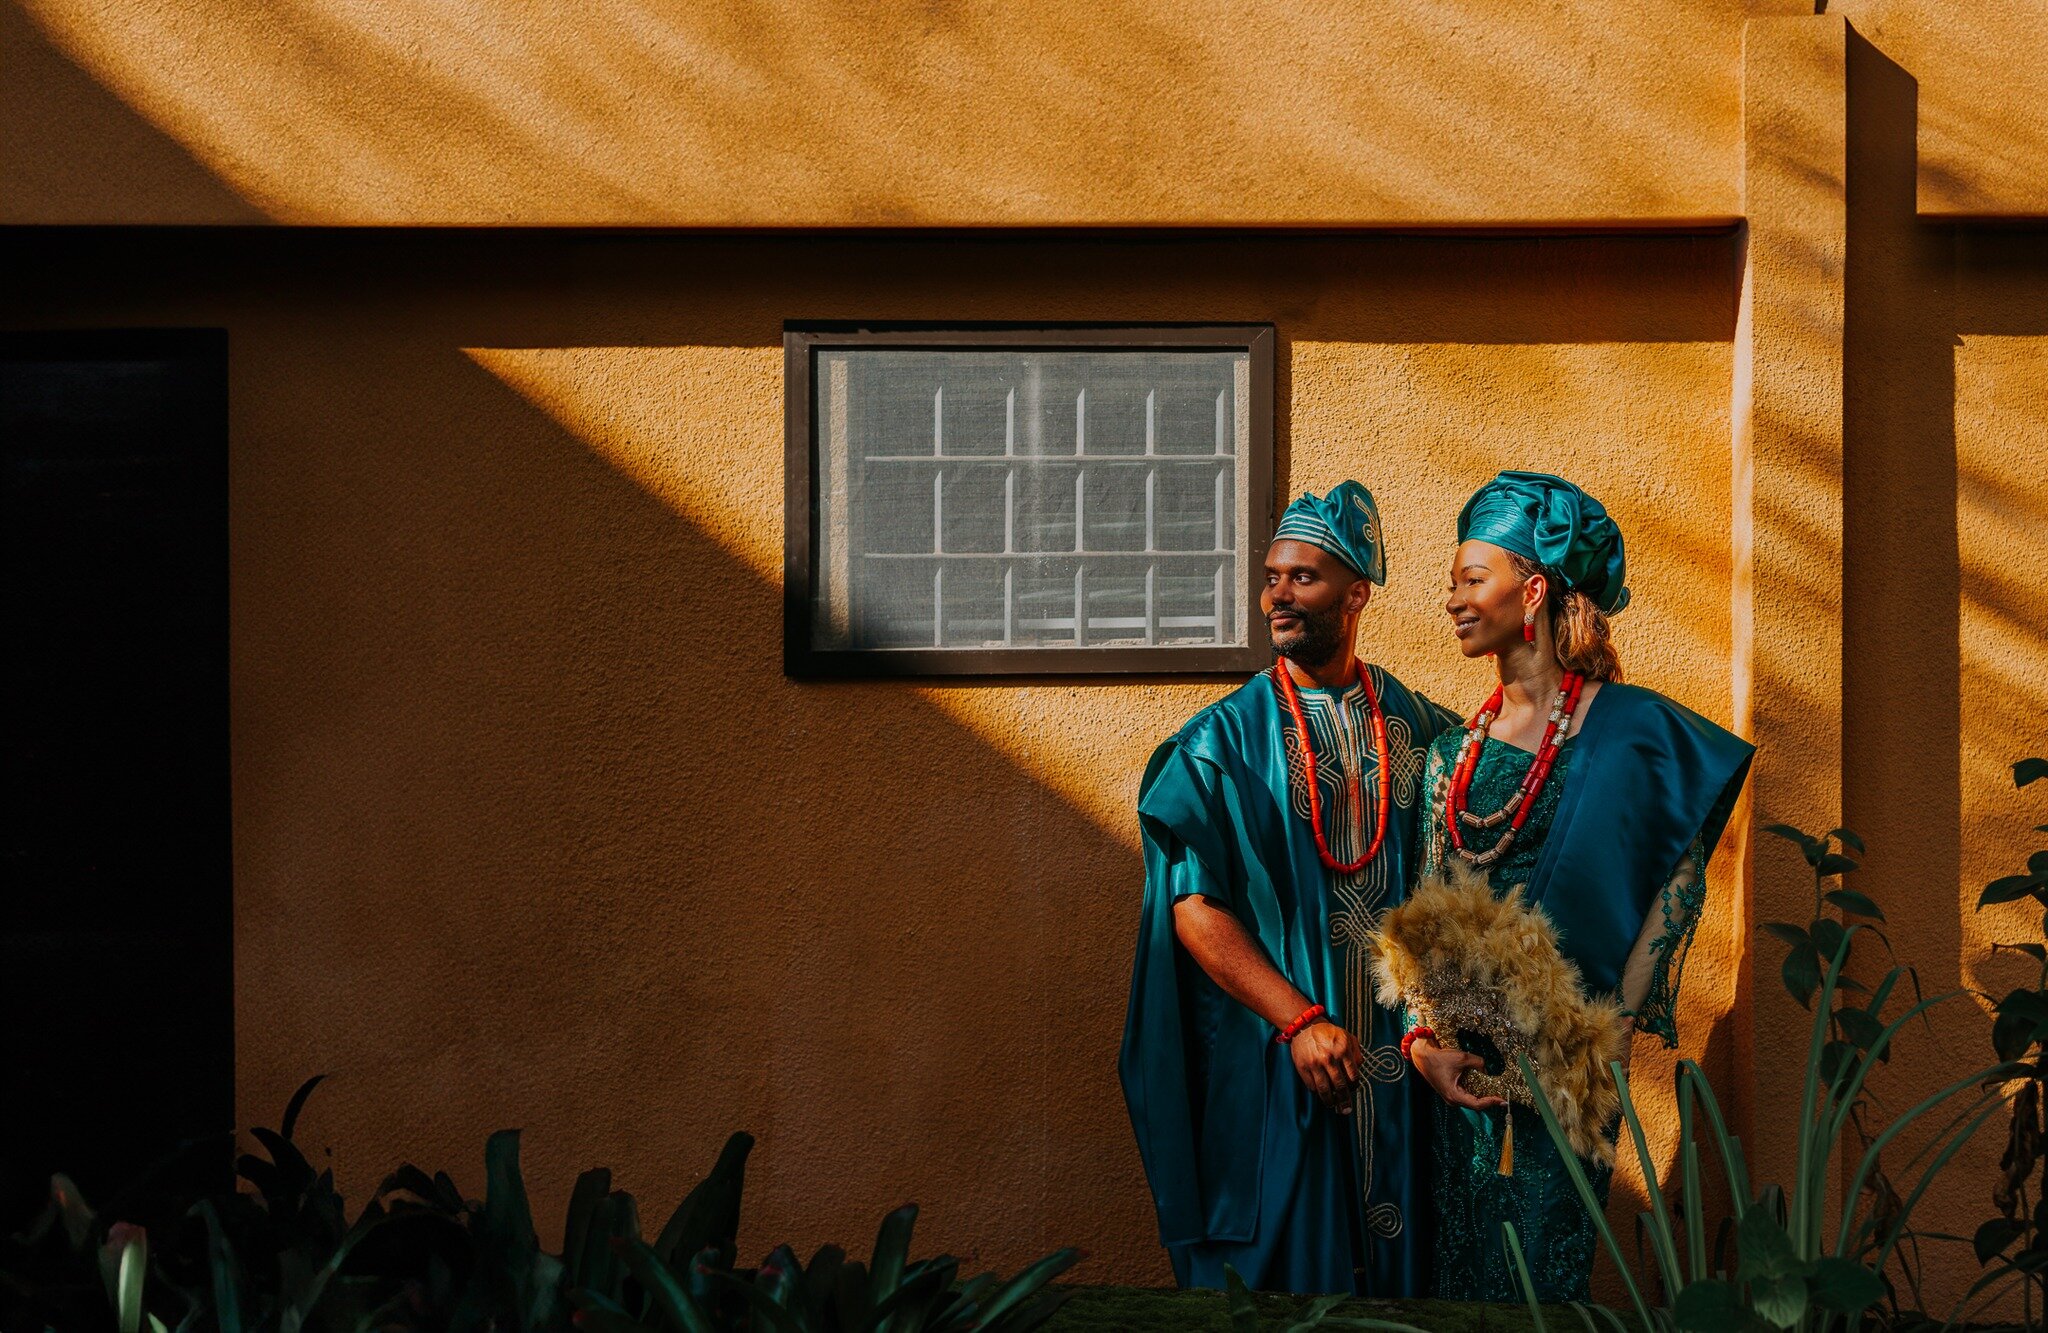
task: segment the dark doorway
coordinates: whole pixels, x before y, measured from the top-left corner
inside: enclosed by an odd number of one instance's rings
[[[8,882],[0,924],[0,1053],[10,1131],[0,1139],[0,1225],[12,1226],[41,1206],[51,1171],[67,1171],[95,1204],[184,1141],[233,1126],[228,649],[226,336],[217,330],[0,333],[0,446],[4,451],[5,785],[0,817]],[[209,1152],[185,1170],[220,1171],[227,1157]]]

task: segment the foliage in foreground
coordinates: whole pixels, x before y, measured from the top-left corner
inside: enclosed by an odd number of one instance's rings
[[[1823,904],[1881,923],[1883,913],[1869,897],[1846,889],[1825,890],[1826,879],[1854,870],[1861,841],[1844,829],[1816,838],[1781,824],[1767,830],[1797,843],[1815,876],[1815,918],[1807,928],[1774,922],[1768,928],[1791,947],[1783,977],[1794,998],[1813,1008],[1793,1180],[1787,1185],[1753,1185],[1739,1137],[1731,1135],[1705,1072],[1690,1059],[1678,1064],[1679,1160],[1673,1201],[1656,1188],[1657,1172],[1622,1066],[1610,1066],[1621,1095],[1623,1126],[1650,1188],[1650,1208],[1641,1218],[1663,1299],[1653,1305],[1656,1286],[1637,1280],[1546,1098],[1527,1069],[1539,1112],[1619,1272],[1640,1326],[1648,1333],[1816,1333],[1857,1327],[1890,1294],[1899,1309],[1888,1275],[1918,1201],[1959,1150],[2007,1101],[2007,1082],[2024,1071],[2011,1060],[1975,1070],[1932,1092],[1872,1133],[1861,1122],[1866,1082],[1905,1026],[1961,992],[1920,999],[1889,1020],[1884,1013],[1908,969],[1894,964],[1861,1004],[1837,999],[1863,986],[1842,974],[1857,936],[1875,927],[1826,917]],[[1702,1130],[1714,1149],[1737,1213],[1732,1221],[1735,1261],[1730,1267],[1717,1236],[1710,1255]],[[1936,1113],[1948,1117],[1906,1164],[1921,1174],[1903,1197],[1882,1174],[1882,1152],[1907,1129]],[[1839,1154],[1854,1129],[1861,1144],[1837,1227],[1826,1225],[1831,1187],[1843,1178]],[[1538,1330],[1546,1327],[1516,1235],[1508,1227],[1503,1238]],[[1625,1328],[1621,1315],[1601,1307],[1575,1307],[1587,1327]]]
[[[785,1245],[755,1269],[736,1268],[735,1243],[750,1135],[733,1134],[712,1169],[650,1241],[643,1234],[635,1197],[612,1188],[608,1169],[587,1171],[575,1182],[560,1251],[545,1251],[535,1231],[520,1166],[518,1131],[500,1131],[487,1141],[485,1197],[468,1200],[448,1175],[401,1165],[351,1224],[328,1171],[316,1172],[292,1139],[293,1125],[317,1077],[297,1091],[278,1131],[251,1131],[268,1156],[245,1155],[235,1169],[250,1188],[188,1199],[128,1198],[153,1227],[94,1212],[62,1175],[53,1179],[52,1200],[36,1227],[11,1239],[0,1273],[0,1327],[49,1329],[64,1333],[398,1333],[404,1329],[489,1333],[960,1333],[1027,1333],[1045,1322],[1067,1296],[1048,1284],[1079,1257],[1071,1248],[1048,1255],[1008,1282],[987,1274],[961,1283],[954,1258],[909,1259],[915,1205],[884,1218],[868,1265],[826,1245],[805,1264]]]
[[[2028,857],[2025,871],[1993,881],[1981,893],[1977,909],[2031,898],[2043,911],[2040,940],[1993,944],[1993,952],[2010,951],[2033,959],[2039,968],[2033,985],[2017,987],[1994,1001],[1991,1043],[2000,1060],[2017,1062],[2023,1070],[2012,1096],[2006,1146],[1992,1200],[1999,1213],[1981,1225],[1972,1239],[1974,1253],[1985,1271],[1966,1297],[1990,1301],[2016,1284],[2023,1294],[2023,1319],[2032,1326],[2037,1316],[2048,1317],[2048,1150],[2043,1128],[2044,1103],[2048,1103],[2048,996],[2048,850],[2037,850]],[[2014,786],[2022,788],[2048,776],[2048,759],[2032,758],[2013,765]],[[2034,833],[2048,833],[2048,823],[2033,828]]]

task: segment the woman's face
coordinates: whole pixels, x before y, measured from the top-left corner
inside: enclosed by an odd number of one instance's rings
[[[1524,581],[1516,574],[1507,551],[1490,543],[1470,539],[1460,544],[1454,554],[1445,609],[1451,618],[1462,654],[1469,658],[1504,652],[1522,642],[1525,608],[1541,602],[1540,576]]]

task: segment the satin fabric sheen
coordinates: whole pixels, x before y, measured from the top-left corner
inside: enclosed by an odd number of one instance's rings
[[[1321,1106],[1264,1020],[1223,994],[1177,943],[1173,912],[1175,897],[1197,890],[1235,913],[1290,982],[1339,1022],[1362,1016],[1369,1048],[1398,1045],[1401,1016],[1367,1001],[1363,1016],[1344,1014],[1345,946],[1333,941],[1331,892],[1308,822],[1289,809],[1285,728],[1292,725],[1269,672],[1199,714],[1153,754],[1139,798],[1147,879],[1119,1072],[1175,1276],[1183,1286],[1223,1286],[1225,1262],[1258,1289],[1405,1296],[1427,1291],[1430,1222],[1420,1130],[1429,1123],[1428,1089],[1395,1059],[1373,1088],[1371,1180],[1360,1185],[1350,1120]],[[1389,726],[1421,748],[1456,718],[1370,667]],[[1415,863],[1420,792],[1391,810],[1386,840],[1388,907],[1401,899]],[[1371,1209],[1382,1204],[1398,1209],[1400,1228],[1390,1235],[1369,1225]],[[1419,788],[1418,755],[1395,767],[1396,780]]]

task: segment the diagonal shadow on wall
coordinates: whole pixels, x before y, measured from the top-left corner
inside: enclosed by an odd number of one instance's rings
[[[232,343],[239,1076],[244,1117],[267,1118],[304,1073],[333,1070],[308,1122],[359,1196],[395,1159],[473,1162],[486,1132],[521,1124],[544,1219],[582,1166],[609,1161],[653,1209],[678,1196],[731,1127],[762,1135],[744,1245],[859,1238],[904,1197],[930,1202],[925,1244],[1008,1266],[1059,1243],[1087,1243],[1096,1280],[1165,1276],[1113,1072],[1139,869],[1127,830],[1071,801],[959,718],[1024,696],[1047,763],[1125,801],[1149,744],[1221,686],[1170,681],[985,683],[934,695],[905,683],[794,685],[779,676],[780,590],[736,551],[759,535],[688,520],[460,349],[658,349],[656,368],[594,385],[599,412],[673,403],[660,444],[686,490],[728,488],[741,521],[773,527],[780,493],[779,332],[783,317],[1276,319],[1290,343],[1549,344],[1726,340],[1733,312],[1728,238],[766,239],[241,232],[39,234],[21,249],[10,323],[224,323]],[[1282,440],[1299,389],[1282,383]]]

